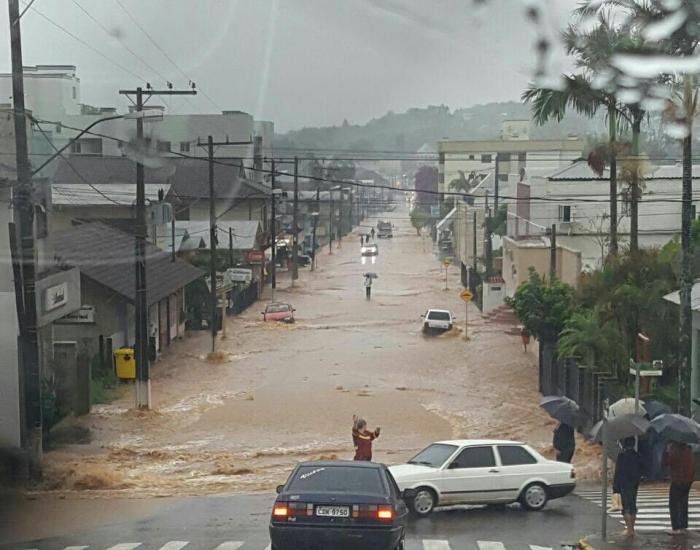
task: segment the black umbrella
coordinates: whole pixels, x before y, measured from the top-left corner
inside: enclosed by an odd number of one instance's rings
[[[608,431],[608,441],[614,441],[621,440],[630,437],[644,435],[651,423],[641,416],[631,414],[620,415],[609,419],[607,427]],[[602,442],[602,430],[603,422],[601,419],[591,430],[590,437],[597,442]]]
[[[378,274],[374,272],[368,272],[364,274],[364,277],[368,277],[373,279],[377,279],[378,278]]]
[[[662,414],[651,421],[651,426],[663,439],[686,443],[700,443],[700,425],[694,420],[678,414]]]
[[[565,424],[572,426],[577,426],[582,420],[582,413],[577,403],[568,397],[560,396],[546,396],[542,398],[540,405],[551,417]]]
[[[666,404],[656,400],[650,400],[644,402],[644,408],[646,409],[647,415],[649,419],[653,419],[663,414],[667,414],[672,413],[672,409]]]

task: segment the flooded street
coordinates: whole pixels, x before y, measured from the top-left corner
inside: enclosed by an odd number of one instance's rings
[[[350,433],[353,413],[365,417],[371,427],[382,426],[382,434],[375,444],[375,460],[391,463],[403,461],[427,444],[438,439],[488,437],[524,440],[550,457],[553,422],[538,406],[536,348],[525,353],[512,325],[485,320],[474,305],[470,305],[470,341],[463,339],[464,314],[458,267],[448,269],[448,286],[429,239],[416,236],[405,209],[390,214],[396,226],[393,239],[378,240],[379,256],[363,265],[358,234],[347,237],[329,256],[327,246],[319,252],[317,271],[302,270],[293,288],[286,272],[280,272],[276,300],[290,302],[296,309],[296,325],[261,322],[262,301],[240,316],[227,319],[226,337],[217,340],[218,357],[207,360],[210,341],[207,332],[195,333],[172,347],[152,368],[153,411],[134,412],[132,393],[111,404],[94,407],[91,414],[72,422],[91,431],[91,443],[65,445],[46,453],[44,480],[39,488],[86,495],[112,494],[139,495],[189,495],[267,490],[284,481],[287,472],[298,460],[353,457]],[[457,318],[458,328],[438,337],[422,335],[420,315],[429,307],[449,309]],[[580,442],[577,457],[584,476],[595,473],[595,452]],[[365,301],[362,272],[376,271],[371,301]]]

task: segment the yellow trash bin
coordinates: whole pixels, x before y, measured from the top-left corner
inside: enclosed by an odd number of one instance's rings
[[[119,348],[113,352],[116,376],[121,379],[135,379],[136,375],[136,366],[134,352],[134,348]]]

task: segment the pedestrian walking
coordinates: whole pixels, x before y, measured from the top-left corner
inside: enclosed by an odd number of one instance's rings
[[[637,496],[639,484],[642,474],[642,460],[639,454],[635,448],[635,437],[629,437],[624,439],[621,445],[622,449],[617,458],[613,483],[613,492],[620,494],[622,505],[622,513],[626,527],[624,531],[624,535],[630,537],[634,535],[637,511]]]
[[[560,422],[558,426],[555,429],[553,435],[553,446],[556,451],[556,460],[560,462],[571,463],[575,450],[575,441],[574,428],[566,423]]]
[[[371,298],[372,278],[366,275],[364,280],[364,284],[366,292],[366,299],[368,300],[372,299]]]
[[[364,236],[365,235],[361,234],[360,235],[361,246],[365,245],[364,244]]]
[[[667,534],[673,535],[684,534],[688,527],[688,506],[689,494],[695,475],[694,457],[691,449],[687,444],[678,442],[671,442],[667,448],[664,457],[664,464],[668,466],[671,482],[669,494],[669,506],[672,528]]]
[[[375,230],[373,227],[371,230],[371,236],[373,240],[375,236]]]
[[[352,435],[355,452],[354,461],[372,461],[372,445],[374,440],[379,437],[381,429],[378,427],[373,431],[369,431],[365,420],[353,414],[353,424]]]
[[[529,330],[525,327],[523,326],[520,331],[521,341],[523,345],[524,349],[524,352],[527,352],[527,347],[530,342],[530,334]]]

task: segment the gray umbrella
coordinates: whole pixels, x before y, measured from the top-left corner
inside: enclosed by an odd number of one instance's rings
[[[694,420],[678,414],[663,414],[651,420],[651,426],[662,438],[667,440],[688,443],[700,443],[700,425]]]
[[[649,400],[645,402],[644,407],[646,410],[647,415],[651,420],[662,414],[672,413],[672,409],[666,404],[656,400]]]
[[[650,422],[640,416],[632,414],[627,414],[608,419],[608,441],[614,441],[621,440],[630,437],[643,435],[649,428]],[[602,429],[603,421],[601,420],[592,428],[589,435],[595,442],[602,442]]]
[[[577,403],[568,397],[560,396],[546,396],[542,398],[540,405],[551,417],[565,424],[572,426],[580,425],[583,415]]]
[[[376,279],[378,278],[378,274],[374,272],[369,272],[364,274],[365,277],[370,277],[368,278]]]

